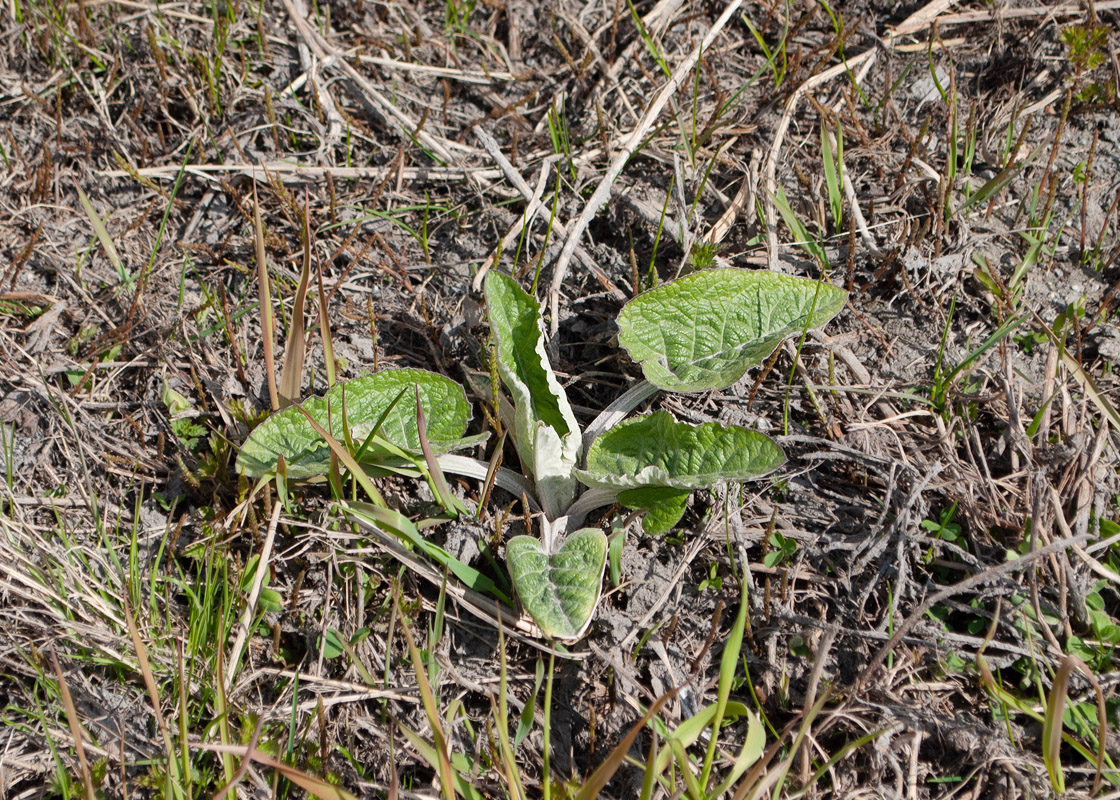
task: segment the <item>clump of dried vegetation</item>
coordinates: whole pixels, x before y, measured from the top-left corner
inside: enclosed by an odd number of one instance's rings
[[[211,2],[9,0],[0,14],[0,797],[682,797],[1116,797],[1120,604],[1120,416],[1114,402],[1120,346],[1120,145],[1117,4],[774,2],[448,0]],[[757,484],[693,495],[681,524],[667,536],[648,537],[622,507],[589,521],[612,534],[612,561],[595,621],[579,643],[552,643],[431,558],[436,550],[507,588],[502,542],[536,523],[520,498],[472,479],[445,486],[471,513],[424,528],[427,551],[353,524],[338,507],[357,490],[348,483],[249,482],[233,465],[241,442],[274,407],[385,366],[422,367],[476,388],[470,434],[492,433],[474,455],[516,465],[516,451],[500,443],[480,282],[489,269],[513,275],[540,300],[551,334],[549,354],[582,425],[639,374],[617,354],[613,322],[626,299],[671,277],[710,267],[766,269],[821,279],[850,291],[848,306],[826,330],[791,340],[730,390],[653,399],[681,421],[733,423],[768,431],[789,456],[784,469]],[[440,514],[423,482],[382,475],[374,488],[405,527]]]

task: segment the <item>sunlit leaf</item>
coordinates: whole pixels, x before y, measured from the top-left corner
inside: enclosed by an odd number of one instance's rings
[[[781,448],[766,435],[740,427],[709,423],[698,425],[677,422],[664,410],[625,421],[594,441],[587,454],[586,469],[577,472],[581,481],[592,487],[624,491],[641,487],[669,487],[686,490],[704,488],[720,482],[748,480],[765,475],[781,466],[786,461]]]
[[[847,293],[826,283],[771,272],[728,269],[701,271],[661,285],[632,299],[619,314],[619,342],[641,366],[646,379],[661,389],[690,392],[725,388],[739,379],[746,370],[761,363],[785,337],[824,325],[843,308]]]
[[[404,388],[418,387],[421,404],[429,420],[427,438],[435,452],[445,452],[460,443],[470,417],[470,408],[461,386],[442,375],[415,369],[392,369],[338,384],[325,395],[306,399],[301,406],[337,439],[343,440],[343,395],[351,439],[361,443],[391,405],[379,432],[382,438],[403,449],[416,452],[420,447],[415,405],[410,402],[392,404]],[[280,455],[286,460],[288,479],[300,479],[326,474],[330,464],[330,449],[297,408],[293,407],[273,414],[256,428],[242,447],[236,466],[245,475],[256,477],[273,471]]]

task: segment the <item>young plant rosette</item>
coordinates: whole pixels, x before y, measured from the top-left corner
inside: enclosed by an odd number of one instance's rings
[[[725,389],[772,353],[784,338],[822,326],[841,310],[848,295],[830,284],[770,272],[718,269],[697,272],[651,289],[629,301],[618,316],[619,342],[641,367],[645,378],[609,406],[582,432],[546,354],[539,304],[510,277],[491,272],[484,286],[499,375],[508,396],[499,405],[522,464],[522,475],[499,468],[494,482],[518,495],[526,494],[541,517],[540,537],[516,536],[506,544],[506,561],[519,601],[546,637],[575,640],[585,633],[598,602],[607,555],[607,536],[599,529],[578,527],[592,509],[614,503],[644,511],[643,528],[648,533],[665,533],[680,521],[692,490],[762,477],[784,464],[784,452],[769,436],[742,427],[677,422],[664,410],[626,420],[626,415],[658,391],[696,392]],[[311,398],[302,405],[324,428],[351,442],[375,432],[376,448],[365,447],[363,462],[374,470],[422,464],[416,414],[395,401],[408,383],[419,387],[419,402],[428,421],[427,435],[442,470],[483,478],[487,464],[449,452],[478,441],[478,437],[463,439],[470,413],[461,387],[446,378],[418,370],[388,370],[337,386],[323,399]],[[287,477],[311,478],[329,468],[329,449],[296,408],[276,413],[254,430],[238,458],[238,469],[250,476],[271,475],[283,455]],[[345,393],[345,423],[340,408]]]

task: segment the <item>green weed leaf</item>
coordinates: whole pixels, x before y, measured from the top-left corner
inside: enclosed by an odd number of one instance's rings
[[[392,369],[338,384],[324,396],[308,398],[301,406],[338,440],[343,441],[343,399],[345,394],[346,419],[352,441],[362,442],[403,389],[418,386],[421,404],[429,420],[427,437],[434,451],[445,452],[459,445],[470,417],[470,408],[461,386],[442,375],[416,369]],[[275,469],[278,458],[283,454],[289,479],[302,479],[327,474],[330,463],[330,449],[297,408],[293,407],[273,414],[256,428],[242,447],[237,460],[237,469],[250,477],[260,477]],[[415,406],[412,402],[398,402],[387,414],[380,430],[382,438],[403,449],[416,452],[420,447]]]
[[[824,325],[843,308],[847,293],[829,284],[772,272],[729,269],[700,271],[649,290],[631,300],[619,314],[620,343],[635,361],[640,363],[646,380],[664,390],[691,392],[725,388],[739,379],[746,370],[761,363],[787,336]]]
[[[557,552],[549,554],[544,551],[540,542],[530,536],[516,536],[507,543],[506,556],[514,586],[524,608],[546,636],[566,640],[581,638],[589,624],[600,593],[607,552],[607,537],[598,529],[584,528],[568,536]]]
[[[666,533],[672,529],[683,516],[691,490],[660,486],[645,486],[621,492],[618,496],[618,501],[629,509],[646,509],[642,522],[643,530],[648,534],[654,535]]]
[[[698,425],[677,422],[665,411],[658,412],[623,422],[595,440],[588,451],[586,469],[577,471],[578,478],[588,486],[622,492],[643,487],[669,487],[682,490],[704,488],[720,482],[754,479],[773,471],[784,463],[785,457],[780,447],[766,435],[740,427],[710,423]],[[667,495],[659,502],[668,502]]]
[[[503,383],[512,396],[515,410],[514,438],[523,467],[533,475],[545,514],[552,520],[560,515],[574,499],[575,485],[571,472],[578,460],[581,443],[579,428],[565,394],[548,361],[544,346],[544,332],[537,302],[512,279],[495,271],[487,275],[485,287],[491,331],[497,343],[498,369]]]

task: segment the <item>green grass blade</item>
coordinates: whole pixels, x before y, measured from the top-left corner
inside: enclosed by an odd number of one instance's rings
[[[826,187],[835,228],[839,233],[842,221],[843,196],[841,192],[840,179],[838,175],[836,157],[833,151],[830,134],[822,120],[820,132],[822,155]]]
[[[126,289],[131,290],[134,283],[134,278],[124,266],[116,249],[109,233],[102,220],[97,214],[85,192],[78,185],[77,190],[80,202],[102,247]]]
[[[514,606],[512,599],[502,592],[492,580],[468,565],[450,555],[446,550],[424,539],[414,524],[406,517],[393,509],[364,503],[348,503],[345,510],[360,521],[391,534],[414,547],[440,565],[447,568],[468,587],[476,591],[488,594],[499,599],[510,607]]]
[[[701,786],[707,787],[711,773],[720,728],[727,706],[738,663],[745,631],[749,606],[745,591],[741,589],[741,601],[739,610],[731,629],[721,657],[717,695],[717,705],[700,780]]]
[[[830,268],[827,255],[816,238],[812,237],[793,211],[781,187],[778,187],[777,194],[772,196],[776,207],[786,224],[794,235],[797,245],[818,262],[822,269],[826,271]]]

